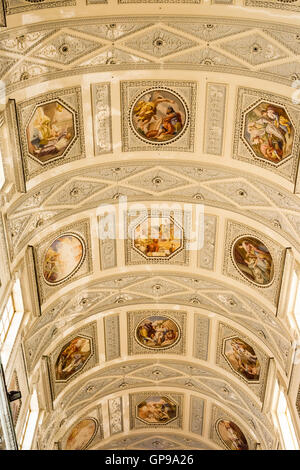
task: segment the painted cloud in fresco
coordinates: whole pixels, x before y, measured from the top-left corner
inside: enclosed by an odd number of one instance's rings
[[[158,395],[160,396],[152,396],[148,397],[140,403],[137,407],[137,418],[149,424],[162,424],[167,423],[172,420],[177,416],[177,405],[168,397]]]
[[[136,332],[136,336],[139,343],[143,346],[153,349],[162,349],[167,348],[173,345],[178,341],[179,337],[179,328],[175,322],[171,319],[167,317],[157,315],[148,317],[141,321],[137,327]]]
[[[237,268],[244,276],[253,282],[258,285],[267,285],[273,280],[274,274],[274,266],[272,257],[267,247],[258,239],[251,237],[241,237],[234,243],[232,256]]]
[[[260,364],[256,354],[252,347],[248,344],[239,338],[236,337],[225,340],[225,344],[224,353],[226,358],[234,370],[246,379],[251,381],[255,381],[259,380],[260,372]]]
[[[63,347],[56,361],[55,366],[55,372],[56,380],[65,380],[69,379],[72,375],[79,371],[84,366],[91,354],[91,344],[89,339],[78,336],[73,339]]]
[[[258,105],[246,114],[245,123],[244,136],[247,142],[256,156],[262,159],[275,163],[279,163],[290,155],[292,151],[294,136],[294,129],[289,117],[284,109],[271,103],[263,102]]]
[[[80,237],[70,234],[66,234],[55,239],[47,250],[44,257],[43,268],[44,279],[51,284],[55,284],[64,280],[74,273],[79,268],[84,256],[84,247],[83,242],[78,238]]]
[[[134,247],[142,254],[147,257],[167,258],[176,253],[181,248],[183,241],[182,229],[169,217],[148,217],[136,226],[134,233]]]
[[[65,450],[83,450],[91,441],[96,433],[97,427],[95,420],[89,418],[81,421],[73,427],[67,439],[65,446]]]
[[[184,129],[187,117],[184,105],[178,96],[171,92],[163,89],[155,89],[142,94],[136,101],[133,106],[131,112],[132,125],[134,130],[138,136],[151,143],[163,143],[172,141],[180,135]]]
[[[37,107],[27,127],[27,142],[29,153],[41,163],[47,162],[55,158],[62,156],[65,151],[72,141],[75,135],[75,131],[73,119],[73,114],[61,104],[57,101],[54,101]]]

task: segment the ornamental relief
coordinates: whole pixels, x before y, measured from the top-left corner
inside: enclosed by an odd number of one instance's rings
[[[126,449],[139,450],[176,450],[185,449],[212,450],[213,447],[199,440],[195,439],[190,436],[187,438],[176,433],[172,434],[168,432],[168,435],[156,435],[155,439],[150,433],[139,434],[138,436],[133,436],[124,438],[124,436],[109,442],[110,443],[97,448],[100,450],[110,450],[123,448],[126,444]]]
[[[124,42],[124,46],[137,50],[138,53],[141,52],[150,56],[158,58],[162,58],[176,52],[180,52],[189,48],[197,45],[197,43],[180,35],[180,36],[170,31],[162,26],[158,26],[139,35],[135,35],[134,39],[130,39]]]
[[[259,7],[266,8],[272,8],[286,10],[295,11],[299,11],[300,9],[300,4],[299,0],[249,0],[245,0],[245,6]]]
[[[206,112],[203,149],[205,153],[222,156],[224,143],[224,129],[226,110],[226,99],[228,92],[228,85],[217,83],[207,83],[206,90]]]
[[[1,214],[0,216],[0,248],[1,254],[0,277],[0,295],[2,296],[9,281],[10,276],[9,257],[8,249],[6,241],[5,230]]]
[[[29,244],[33,235],[65,217],[72,212],[83,210],[87,204],[91,208],[109,200],[114,204],[119,196],[127,196],[129,200],[135,200],[140,196],[151,200],[164,191],[164,197],[184,201],[202,203],[210,206],[226,208],[240,214],[248,215],[252,219],[266,224],[276,232],[281,234],[294,246],[300,249],[298,237],[300,222],[298,197],[277,186],[272,186],[262,179],[242,178],[234,173],[205,165],[200,167],[177,165],[173,163],[167,166],[159,167],[148,162],[143,165],[132,165],[110,168],[96,165],[90,170],[73,171],[64,176],[54,178],[50,181],[39,185],[20,197],[9,207],[5,222],[11,259],[18,254],[23,247]],[[205,245],[199,253],[199,267],[212,270],[215,261],[214,232],[217,227],[212,215],[207,214],[205,218]],[[99,247],[112,255],[108,264],[104,263],[103,268],[112,266],[115,262],[113,241],[107,240],[107,246]],[[274,204],[279,208],[274,210]],[[253,207],[246,206],[256,206],[254,212]]]
[[[48,23],[17,28],[15,39],[10,38],[4,30],[0,36],[0,50],[12,52],[19,55],[20,61],[15,68],[16,60],[0,60],[1,72],[5,81],[8,93],[35,83],[59,77],[66,77],[89,71],[98,72],[116,70],[120,67],[132,70],[132,64],[139,66],[145,64],[152,69],[160,69],[160,64],[156,61],[164,62],[165,67],[173,69],[173,64],[193,70],[214,71],[234,73],[271,80],[290,85],[299,76],[300,65],[294,56],[297,32],[296,28],[286,26],[289,36],[293,36],[293,41],[282,39],[284,32],[280,25],[268,24],[260,25],[253,21],[240,19],[207,17],[202,18],[184,17],[180,21],[174,20],[165,24],[157,23],[157,17],[141,17],[127,17],[125,22],[120,21],[119,17],[56,21],[56,30],[51,30]],[[72,1],[59,1],[43,0],[39,2],[28,0],[7,0],[9,14],[28,9],[37,9],[62,5],[71,5]],[[269,4],[291,9],[292,3],[276,0]],[[225,54],[213,48],[215,40],[218,48],[225,49]],[[263,67],[254,71],[251,64],[259,64]],[[276,65],[267,65],[273,60],[282,60]],[[46,63],[34,63],[35,56]],[[101,1],[91,0],[91,3],[104,3]],[[240,48],[234,47],[238,39]],[[12,3],[17,8],[9,10]],[[235,60],[236,56],[242,60]]]
[[[53,8],[67,6],[75,6],[77,1],[73,0],[17,0],[6,0],[6,15],[12,15],[20,13],[29,11],[42,9],[47,8]]]
[[[162,276],[160,272],[149,281],[143,274],[128,275],[124,278],[116,276],[86,285],[81,289],[70,292],[62,298],[53,302],[35,322],[27,336],[25,343],[25,351],[28,369],[32,370],[47,346],[57,333],[57,325],[72,318],[72,322],[76,321],[76,315],[80,319],[87,318],[94,313],[105,312],[122,304],[129,310],[134,303],[153,303],[166,301],[191,308],[202,307],[220,314],[245,326],[271,349],[273,354],[284,368],[288,367],[288,359],[291,348],[291,341],[282,335],[282,327],[272,312],[249,296],[246,299],[242,292],[233,291],[223,284],[219,283],[213,283],[204,278],[169,275]],[[106,341],[105,346],[106,360],[112,360],[118,358],[120,354],[120,333],[119,314],[104,316],[104,325]],[[207,360],[208,351],[209,319],[205,316],[195,312],[193,355],[198,359]],[[129,325],[130,333],[129,351],[138,350],[142,352],[154,354],[159,351],[154,348],[145,349],[134,339],[137,326],[147,315],[148,310],[137,318],[133,315]],[[177,348],[182,347],[184,336],[184,326],[179,318],[173,316],[177,313],[170,310],[168,315],[161,315],[174,317],[177,324],[182,332],[180,340],[169,349],[161,349],[160,351],[170,352]],[[154,317],[158,312],[153,310],[149,315]]]
[[[195,434],[202,435],[203,431],[204,412],[205,402],[203,399],[196,396],[190,396],[190,431]]]
[[[112,135],[111,112],[111,90],[110,83],[99,83],[91,85],[92,108],[93,118],[94,140],[94,149],[95,155],[109,153],[113,151],[112,144]]]
[[[118,397],[113,399],[108,400],[109,417],[110,429],[110,435],[116,434],[122,432],[123,430],[123,410],[122,397]]]
[[[106,362],[117,358],[121,356],[120,347],[120,319],[118,314],[113,314],[103,318],[104,326],[105,346]]]
[[[167,424],[172,422],[174,416],[172,408],[168,414],[168,404],[156,399],[160,397],[169,398],[170,392],[165,393],[161,387],[168,379],[168,386],[189,390],[193,390],[194,394],[200,392],[210,397],[215,401],[221,401],[228,408],[234,410],[240,410],[245,422],[249,422],[259,436],[263,425],[263,434],[268,441],[271,437],[269,432],[270,424],[261,411],[259,406],[244,392],[237,385],[230,382],[227,378],[209,369],[193,365],[188,362],[166,360],[155,362],[144,359],[139,361],[129,361],[115,366],[111,365],[95,372],[90,376],[78,382],[60,398],[60,405],[65,411],[66,418],[71,417],[82,408],[91,405],[111,394],[119,394],[121,390],[130,392],[135,388],[148,387],[148,392],[143,392],[141,399],[136,400],[135,409],[140,405],[141,413],[138,420],[139,425],[146,425],[163,427]],[[194,413],[193,428],[197,434],[201,434],[201,416],[203,416],[203,404],[198,398],[193,405]],[[112,431],[120,432],[121,427],[119,402],[111,403]],[[153,416],[150,409],[156,408],[157,401],[157,417]],[[178,400],[173,397],[172,401],[179,404]],[[159,390],[158,395],[152,390]],[[152,403],[147,403],[147,398]]]

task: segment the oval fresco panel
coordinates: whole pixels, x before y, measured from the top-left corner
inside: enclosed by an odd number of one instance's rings
[[[145,141],[151,143],[163,143],[170,142],[178,138],[185,128],[187,124],[187,116],[186,107],[182,99],[176,93],[163,89],[153,89],[145,92],[136,100],[131,109],[131,121],[133,129],[137,135]]]
[[[291,155],[294,138],[294,129],[289,117],[283,108],[267,102],[262,102],[246,114],[244,136],[247,142],[255,155],[264,160],[277,164],[286,158]]]
[[[58,157],[62,156],[73,140],[75,136],[74,119],[73,114],[58,101],[54,101],[37,107],[27,127],[27,142],[29,153],[42,163],[48,162]]]
[[[137,417],[143,421],[150,424],[164,424],[174,419],[177,415],[177,405],[168,397],[158,395],[160,396],[152,396],[148,397],[140,403],[137,407]]]
[[[241,237],[234,243],[232,253],[233,259],[237,268],[242,275],[257,285],[267,285],[272,282],[274,274],[274,265],[272,257],[267,247],[258,239],[251,237]]]
[[[260,372],[260,363],[254,350],[251,346],[239,338],[237,336],[236,338],[232,338],[225,341],[225,345],[224,352],[225,356],[233,369],[242,376],[246,379],[252,381],[259,380]]]
[[[43,265],[43,273],[45,281],[50,284],[56,284],[65,280],[74,273],[80,266],[84,258],[85,250],[84,243],[79,237],[72,234],[66,234],[55,239],[45,253]]]
[[[220,420],[217,424],[217,429],[219,436],[227,448],[231,450],[248,450],[248,444],[246,439],[243,433],[237,425],[233,422],[229,420]]]
[[[97,428],[97,424],[95,420],[89,418],[81,421],[73,427],[67,439],[65,446],[65,450],[82,450],[87,447],[87,446],[91,441],[95,435]]]
[[[56,361],[55,366],[55,372],[56,380],[66,380],[81,369],[87,361],[90,356],[91,352],[91,343],[89,339],[81,337],[75,337],[68,343],[63,347]]]
[[[176,322],[168,317],[164,316],[154,315],[156,316],[150,316],[142,320],[138,325],[136,329],[136,338],[139,343],[144,347],[155,349],[163,349],[168,348],[176,344],[180,337],[180,330]]]

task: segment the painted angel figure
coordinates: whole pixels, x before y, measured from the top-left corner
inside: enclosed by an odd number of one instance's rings
[[[157,108],[160,103],[168,102],[169,103],[174,104],[174,101],[164,97],[160,92],[156,91],[148,95],[148,100],[140,100],[135,106],[133,110],[134,114],[137,118],[138,123],[142,131],[146,134],[148,130],[149,125],[151,121],[154,122],[158,120],[161,121],[161,120],[157,115]]]

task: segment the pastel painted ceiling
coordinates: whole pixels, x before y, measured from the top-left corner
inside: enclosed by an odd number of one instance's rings
[[[290,380],[295,343],[284,313],[284,292],[291,266],[300,260],[299,149],[300,110],[297,98],[300,76],[300,1],[260,0],[148,2],[130,0],[52,1],[7,0],[5,9],[6,25],[0,28],[1,127],[2,155],[7,179],[1,207],[0,244],[7,253],[1,267],[2,285],[12,272],[21,274],[29,318],[23,332],[22,347],[29,391],[35,385],[44,416],[37,433],[36,449],[59,449],[276,449],[279,443],[270,415],[272,381],[277,373],[287,387]],[[238,438],[228,439],[229,426]]]

